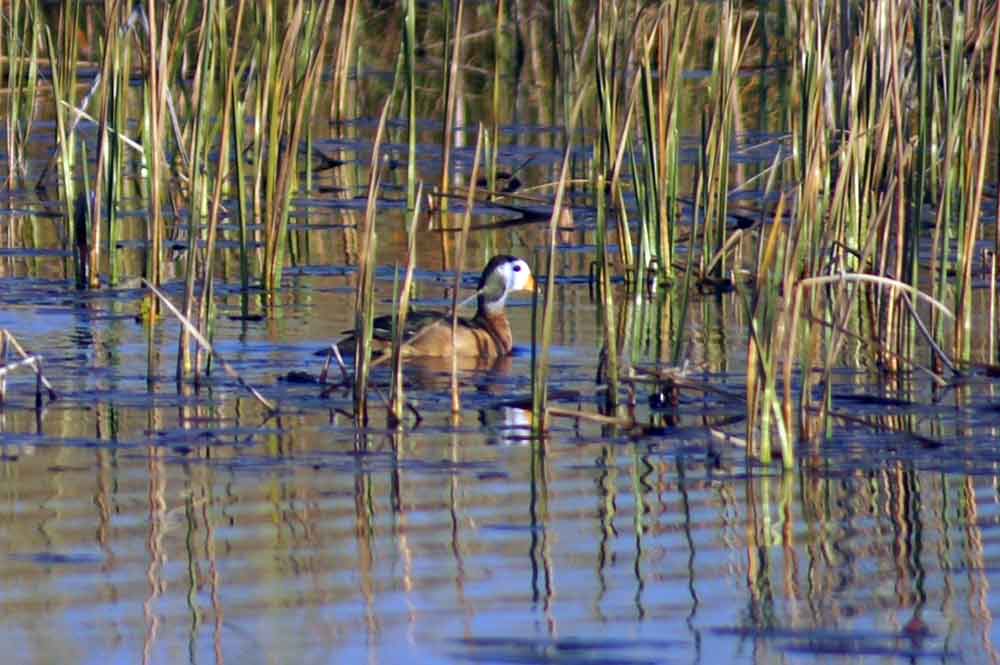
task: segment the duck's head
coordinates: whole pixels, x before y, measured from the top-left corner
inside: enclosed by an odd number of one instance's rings
[[[508,294],[517,291],[534,290],[535,282],[528,264],[523,260],[511,255],[499,255],[492,258],[484,269],[478,284],[478,314],[494,316],[502,313]]]

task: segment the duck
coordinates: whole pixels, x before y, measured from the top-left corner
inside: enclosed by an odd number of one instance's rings
[[[454,339],[451,335],[451,312],[413,311],[408,312],[403,333],[402,356],[409,358],[440,358],[451,357],[453,351],[458,358],[490,362],[510,354],[513,349],[513,334],[504,308],[509,294],[520,291],[534,291],[535,281],[529,266],[524,260],[512,255],[496,255],[485,265],[477,285],[477,310],[471,318],[459,318]],[[373,352],[378,353],[390,350],[392,343],[392,315],[382,315],[373,320]],[[338,343],[348,349],[354,342],[353,332]]]

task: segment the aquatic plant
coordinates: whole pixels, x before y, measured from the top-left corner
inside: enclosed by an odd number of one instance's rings
[[[391,237],[405,236],[407,275],[431,226],[441,244],[441,265],[460,272],[467,242],[487,256],[506,240],[505,229],[532,229],[544,251],[532,383],[535,428],[540,432],[559,407],[548,402],[548,359],[560,246],[576,205],[590,215],[573,237],[592,246],[603,404],[609,422],[629,422],[620,405],[649,381],[658,388],[687,362],[693,322],[704,318],[703,292],[730,299],[743,317],[747,355],[744,434],[750,456],[768,462],[777,434],[786,466],[794,462],[796,443],[826,437],[838,416],[831,379],[848,351],[895,389],[904,390],[911,371],[945,387],[957,374],[996,364],[996,316],[978,334],[975,311],[995,312],[1000,224],[984,224],[984,210],[992,206],[1000,18],[986,0],[961,5],[834,4],[746,8],[734,3],[548,3],[529,16],[507,1],[471,12],[463,2],[376,8],[355,1],[301,0],[286,5],[184,1],[133,5],[67,2],[48,13],[39,2],[12,2],[3,31],[8,187],[18,178],[58,187],[65,271],[81,289],[114,286],[141,276],[157,287],[174,278],[184,281],[183,314],[207,341],[213,337],[214,285],[237,267],[241,317],[250,317],[257,295],[265,315],[275,316],[285,266],[314,262],[311,231],[288,232],[298,193],[314,193],[325,119],[334,135],[368,143],[351,161],[336,160],[335,198],[346,201],[365,192],[365,206],[344,210],[343,239],[357,272],[355,414],[365,419],[376,261],[375,215],[405,189],[406,221]],[[526,61],[549,89],[532,91],[531,120],[562,128],[545,140],[563,156],[554,167],[529,167],[535,201],[500,186],[508,124],[524,113],[502,90]],[[417,226],[423,115],[435,115],[437,197],[426,229]],[[55,119],[53,156],[38,174],[28,173],[23,146],[41,107]],[[470,159],[455,147],[475,115],[490,116],[466,187]],[[185,327],[179,340],[177,376],[182,380],[210,368],[209,357],[194,357]],[[761,99],[760,122],[774,130],[759,141],[744,132],[749,94]],[[483,203],[501,206],[522,219],[474,225],[470,218]],[[122,203],[133,190],[146,214],[136,223],[123,216]],[[466,200],[461,230],[446,221],[450,197]],[[398,421],[404,401],[397,366],[392,410]],[[142,310],[150,327],[156,324],[160,301],[150,297]],[[363,75],[372,61],[394,73],[391,80]],[[96,74],[80,88],[80,63],[92,64]],[[406,160],[405,173],[382,188],[381,180]],[[376,132],[356,121],[381,111]],[[551,215],[527,208],[541,199]],[[406,276],[397,306],[409,298]],[[781,100],[769,114],[765,99]],[[80,28],[95,25],[90,41]]]

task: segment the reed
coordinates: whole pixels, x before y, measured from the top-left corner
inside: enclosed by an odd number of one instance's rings
[[[782,198],[775,213],[775,222],[771,224],[757,268],[756,281],[750,293],[741,292],[749,329],[748,338],[746,397],[747,408],[746,437],[749,452],[757,452],[762,463],[769,464],[772,460],[772,423],[777,427],[782,447],[782,462],[786,469],[794,465],[793,443],[785,412],[780,410],[777,395],[777,382],[779,354],[789,327],[780,325],[781,312],[778,294],[784,280],[790,276],[782,270],[780,251],[785,231],[781,220],[784,207],[784,198]]]
[[[106,247],[108,270],[108,284],[112,287],[117,286],[121,275],[121,259],[118,252],[118,244],[122,237],[122,223],[119,209],[121,200],[125,193],[126,173],[126,137],[128,133],[128,95],[133,49],[130,38],[134,36],[134,11],[122,14],[123,23],[119,28],[115,43],[113,70],[116,76],[110,80],[109,109],[110,128],[109,160],[107,173],[108,185],[107,240]]]
[[[392,362],[392,389],[390,395],[390,411],[396,425],[402,423],[405,399],[402,368],[403,364],[403,345],[406,328],[413,282],[413,275],[416,262],[416,245],[417,225],[421,212],[421,205],[423,197],[423,183],[419,183],[414,208],[410,214],[406,227],[407,245],[404,277],[397,301],[398,305],[393,311]]]
[[[232,130],[231,135],[232,142],[231,149],[235,166],[235,190],[238,203],[238,249],[240,284],[241,315],[245,320],[250,314],[250,301],[249,292],[251,280],[255,273],[251,262],[252,256],[251,249],[252,235],[249,228],[249,224],[253,217],[251,206],[253,195],[245,158],[246,146],[244,138],[247,134],[245,111],[247,107],[246,101],[239,96],[236,86],[229,86],[227,95],[231,118],[230,122]],[[228,81],[235,81],[233,76]]]
[[[375,221],[382,168],[381,159],[381,148],[385,133],[387,119],[393,95],[389,95],[383,106],[374,140],[370,165],[367,201],[361,229],[359,235],[358,264],[358,278],[355,296],[355,319],[354,334],[356,342],[353,392],[355,421],[363,426],[368,419],[367,398],[372,347],[372,328],[374,316],[374,268],[376,264],[377,237],[375,231]]]
[[[162,206],[166,173],[165,162],[166,131],[169,67],[168,55],[172,38],[168,29],[169,14],[163,3],[149,2],[145,21],[147,37],[146,66],[146,83],[144,91],[143,143],[147,176],[148,208],[148,218],[146,234],[148,249],[145,274],[147,280],[155,287],[160,287],[164,272],[164,249],[165,225]],[[149,320],[154,322],[159,300],[150,297],[148,310],[152,315]]]
[[[932,59],[932,63],[939,60],[944,63],[940,73],[945,83],[937,94],[944,100],[935,107],[936,113],[932,118],[932,126],[936,127],[943,144],[941,165],[934,164],[931,186],[938,202],[931,244],[930,277],[934,285],[934,296],[943,301],[951,290],[948,278],[954,258],[950,249],[955,231],[955,217],[959,214],[960,188],[960,174],[965,164],[971,161],[965,152],[966,144],[962,139],[966,113],[966,95],[961,94],[962,84],[969,76],[963,50],[964,21],[962,12],[954,11],[948,26],[950,39],[937,47],[938,58]],[[932,312],[931,326],[936,339],[943,339],[945,331],[942,319]],[[935,14],[940,23],[942,18]]]
[[[34,119],[34,111],[39,89],[39,60],[44,41],[44,25],[41,0],[10,0],[5,7],[3,24],[0,28],[0,51],[6,64],[4,87],[7,100],[5,118],[7,146],[7,172],[6,185],[9,192],[15,189],[27,178],[26,150]]]
[[[972,296],[972,267],[975,260],[975,245],[979,232],[991,132],[996,112],[996,70],[1000,53],[1000,13],[995,6],[991,8],[980,2],[973,6],[969,20],[972,25],[990,25],[989,39],[990,47],[988,57],[980,45],[975,51],[974,62],[982,67],[978,70],[987,72],[985,91],[975,85],[968,88],[969,107],[972,112],[970,132],[965,137],[971,153],[976,156],[970,168],[965,192],[971,195],[966,210],[967,217],[963,220],[966,232],[962,235],[959,253],[961,266],[956,307],[955,336],[955,355],[964,360],[971,360]]]
[[[212,340],[212,316],[215,250],[224,185],[229,179],[229,159],[224,158],[227,149],[231,147],[230,137],[236,124],[238,132],[242,127],[236,120],[233,111],[237,105],[236,92],[237,70],[245,4],[245,0],[239,0],[236,7],[235,25],[231,36],[228,31],[228,26],[221,12],[217,13],[211,28],[216,33],[216,43],[221,46],[218,60],[224,91],[222,95],[224,100],[220,141],[221,151],[211,196],[207,224],[207,235],[204,255],[205,259],[200,300],[201,308],[199,317],[201,334]],[[241,233],[241,304],[244,317],[248,314],[246,292],[249,279],[247,274],[244,212],[247,201],[245,187],[242,177],[242,154],[239,149],[240,141],[232,143],[233,150],[232,161],[236,161],[238,182],[237,191],[239,198]]]
[[[351,70],[351,60],[355,47],[357,32],[359,8],[359,0],[346,0],[341,16],[340,38],[338,41],[332,69],[332,87],[335,92],[331,97],[331,104],[330,113],[331,119],[338,122],[347,119],[353,107],[349,105],[349,90]]]
[[[651,25],[637,22],[633,41],[641,50],[637,55],[640,71],[639,81],[632,97],[639,96],[642,159],[636,159],[635,150],[628,151],[636,183],[640,214],[640,251],[635,257],[635,277],[653,268],[669,279],[673,278],[675,232],[677,220],[676,206],[679,181],[681,117],[680,108],[682,76],[688,61],[688,52],[694,29],[697,12],[692,8],[684,12],[679,2],[662,3]]]
[[[718,38],[713,55],[713,67],[710,82],[710,120],[703,146],[704,154],[703,159],[705,180],[704,199],[698,203],[704,206],[704,216],[701,255],[707,269],[707,260],[725,247],[727,240],[727,212],[728,206],[731,148],[739,98],[737,86],[740,67],[747,49],[751,31],[742,33],[742,15],[728,3],[722,3]],[[719,279],[727,273],[725,253],[721,262],[713,262],[714,268],[710,274],[706,272],[703,276]]]
[[[595,146],[594,170],[596,175],[593,189],[596,206],[596,259],[599,308],[604,340],[603,348],[605,391],[604,405],[607,412],[613,413],[618,407],[619,354],[615,316],[614,292],[611,281],[611,266],[607,243],[607,175],[611,169],[610,158],[616,152],[612,137],[615,133],[618,99],[616,73],[618,69],[615,56],[617,45],[617,14],[612,3],[608,4],[602,1],[597,5],[597,20],[599,28],[598,46],[595,50],[597,91],[600,113],[599,139]]]
[[[503,87],[508,59],[506,55],[509,50],[506,45],[506,5],[505,0],[498,0],[496,4],[495,23],[493,37],[493,77],[491,101],[491,129],[487,139],[487,150],[488,160],[486,181],[488,191],[493,192],[497,191],[497,166],[500,147],[501,109],[503,94]],[[492,248],[488,248],[488,253],[492,254]]]
[[[476,188],[482,155],[485,131],[481,123],[477,133],[477,140],[473,163],[459,238],[456,248],[455,267],[455,279],[452,296],[451,329],[452,340],[456,339],[458,323],[459,294],[461,290],[469,232],[476,194]],[[457,417],[461,409],[458,380],[458,361],[457,344],[452,344],[450,381],[451,391],[451,409],[453,418]]]
[[[212,27],[215,22],[212,15],[214,7],[206,2],[201,8],[197,32],[199,36],[192,97],[203,101],[192,108],[193,122],[190,134],[190,144],[187,148],[189,170],[188,189],[187,247],[184,277],[185,286],[182,308],[185,319],[190,320],[195,309],[195,283],[198,276],[198,260],[208,186],[208,151],[210,144],[210,132],[208,128],[212,121],[210,114],[214,115],[215,81],[211,73],[215,66],[219,51],[215,41],[216,32]],[[190,353],[189,327],[183,326],[178,339],[178,346],[176,375],[178,381],[195,370]],[[209,264],[212,258],[206,252],[203,264]]]
[[[562,208],[569,178],[573,143],[576,125],[585,97],[580,93],[573,104],[566,133],[566,144],[547,230],[546,273],[542,294],[543,300],[541,317],[536,328],[537,315],[533,314],[532,370],[531,374],[532,392],[532,425],[535,435],[539,436],[548,430],[547,410],[548,404],[548,394],[549,360],[555,304],[554,299],[556,262],[559,222],[562,217]]]
[[[443,221],[447,213],[450,190],[452,148],[454,140],[455,124],[458,100],[458,89],[462,52],[464,9],[464,0],[458,0],[454,21],[454,35],[451,30],[450,2],[445,2],[445,28],[443,78],[445,109],[442,124],[442,159],[439,189],[441,196],[439,200],[439,227],[443,228]],[[446,254],[446,234],[441,234],[442,254]]]
[[[45,37],[52,78],[53,113],[56,120],[55,128],[57,151],[59,167],[59,181],[62,187],[62,201],[66,224],[66,245],[64,249],[76,247],[75,228],[74,224],[76,195],[74,176],[76,159],[75,142],[72,133],[73,120],[68,109],[75,108],[75,85],[78,57],[77,24],[80,8],[80,0],[72,0],[60,5],[57,29],[57,37],[53,39],[51,28],[45,24]],[[73,272],[78,286],[82,286],[82,270],[78,262],[74,261]],[[64,262],[64,274],[70,274],[69,266]],[[39,179],[38,184],[42,183],[48,164]]]
[[[415,206],[415,196],[417,184],[416,159],[416,142],[417,130],[416,97],[417,92],[416,73],[416,0],[405,0],[404,30],[404,49],[406,90],[407,144],[407,209],[412,210]]]
[[[271,291],[280,287],[287,236],[287,226],[293,182],[296,176],[300,141],[303,135],[307,112],[310,108],[309,100],[320,81],[326,47],[331,31],[334,0],[324,0],[315,9],[315,16],[319,17],[310,30],[303,30],[306,24],[306,3],[300,0],[295,5],[286,23],[279,25],[274,15],[266,14],[265,24],[269,38],[267,83],[264,90],[268,98],[266,118],[269,124],[267,141],[268,163],[265,227],[264,287]],[[301,63],[297,56],[301,53],[306,54]]]
[[[105,83],[99,87],[98,97],[99,117],[97,125],[97,173],[94,179],[94,194],[90,201],[89,229],[90,237],[86,243],[91,253],[87,261],[90,266],[88,287],[95,289],[101,286],[101,252],[104,248],[101,243],[101,233],[104,222],[105,193],[114,190],[116,179],[108,164],[109,141],[108,124],[109,110],[113,103],[112,99],[114,82],[116,78],[115,61],[121,12],[120,7],[112,7],[111,12],[105,16],[104,37],[103,41],[104,51],[101,58],[101,79]]]

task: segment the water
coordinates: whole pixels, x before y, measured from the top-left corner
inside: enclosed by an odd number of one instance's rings
[[[998,541],[989,534],[1000,521],[992,437],[996,421],[986,385],[977,386],[961,408],[944,402],[935,414],[901,403],[856,404],[856,413],[879,413],[886,419],[931,418],[951,436],[944,449],[850,425],[788,476],[745,466],[743,451],[716,441],[707,425],[741,408],[719,396],[681,400],[676,426],[629,433],[562,419],[545,442],[530,442],[530,413],[515,407],[529,397],[526,339],[531,314],[522,299],[509,310],[520,351],[495,370],[464,375],[462,423],[452,428],[445,380],[430,370],[410,373],[410,395],[423,420],[402,435],[393,435],[379,415],[364,433],[353,428],[347,392],[319,398],[319,387],[278,381],[289,368],[319,371],[313,352],[349,324],[351,274],[311,275],[306,270],[282,296],[281,316],[252,324],[228,319],[239,303],[231,294],[222,299],[218,348],[246,378],[284,406],[272,419],[235,384],[217,375],[179,393],[172,380],[177,326],[161,325],[156,381],[147,385],[144,329],[133,317],[139,293],[127,290],[79,294],[63,283],[23,278],[5,280],[0,323],[46,356],[45,368],[62,396],[35,417],[32,378],[16,374],[2,418],[2,643],[18,646],[18,662],[341,662],[768,663],[930,660],[994,661]],[[584,284],[570,273],[558,293],[563,302],[554,357],[559,403],[592,408],[597,321]],[[739,391],[741,375],[719,367],[739,362],[738,350],[725,355],[725,301],[712,297],[699,307],[708,318],[692,321],[708,368],[697,376],[721,389]],[[842,393],[873,394],[858,374],[844,374]],[[433,303],[445,296],[429,272],[422,295]],[[637,405],[642,423],[661,423],[643,399]]]

